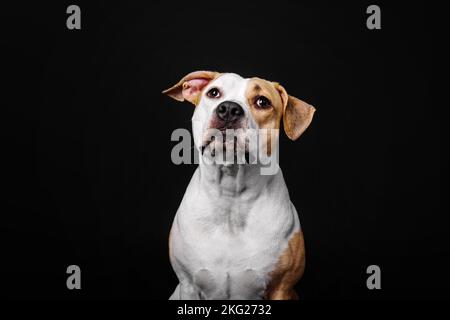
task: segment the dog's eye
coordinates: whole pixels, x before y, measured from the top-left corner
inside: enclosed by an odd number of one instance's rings
[[[263,96],[259,96],[256,100],[255,103],[257,107],[262,109],[269,108],[271,105],[271,103],[269,99]]]
[[[210,98],[219,98],[220,96],[220,91],[216,88],[212,88],[207,92],[207,96]]]

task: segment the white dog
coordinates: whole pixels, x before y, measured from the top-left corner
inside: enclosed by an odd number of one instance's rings
[[[170,260],[180,282],[169,299],[297,299],[293,286],[303,275],[305,263],[304,240],[296,210],[290,200],[288,191],[278,164],[276,173],[271,175],[261,174],[262,163],[221,163],[200,161],[187,189],[174,219],[169,239],[169,250]],[[289,95],[280,84],[257,78],[243,78],[236,74],[198,71],[189,74],[164,93],[179,101],[187,100],[196,106],[192,120],[195,145],[202,155],[213,156],[215,150],[254,153],[246,141],[246,131],[265,129],[272,130],[276,135],[263,135],[263,139],[259,139],[258,147],[269,155],[277,152],[278,131],[282,118],[286,135],[293,140],[297,139],[311,123],[315,109],[306,103]],[[213,139],[209,133],[211,129],[218,130],[225,137]],[[231,140],[226,138],[229,129],[237,130],[236,137]]]

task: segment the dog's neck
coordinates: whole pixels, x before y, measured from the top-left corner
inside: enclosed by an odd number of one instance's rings
[[[235,198],[247,195],[250,196],[257,196],[265,186],[273,180],[274,175],[261,175],[261,164],[231,164],[227,165],[221,164],[212,164],[200,163],[199,167],[200,175],[200,183],[211,196],[226,197],[235,197]]]

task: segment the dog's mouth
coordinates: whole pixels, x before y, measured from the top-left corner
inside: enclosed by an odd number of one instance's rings
[[[213,135],[206,139],[202,145],[200,149],[203,156],[205,150],[212,144],[214,144],[214,147],[212,151],[213,153],[218,144],[222,147],[224,151],[232,144],[233,148],[233,152],[237,152],[238,138],[235,136],[228,137],[227,134],[226,129],[220,129],[217,131],[221,133],[218,137],[216,133],[216,135]]]
[[[207,137],[203,142],[200,148],[200,151],[202,156],[207,152],[211,157],[222,156],[226,154],[233,154],[234,161],[239,154],[244,156],[248,164],[249,154],[249,148],[247,139],[243,136],[237,136],[233,134],[226,133],[228,128],[224,128],[222,129],[216,129],[215,134]]]
[[[213,135],[211,138],[206,140],[202,145],[200,148],[201,154],[203,155],[206,149],[215,139],[215,138]]]

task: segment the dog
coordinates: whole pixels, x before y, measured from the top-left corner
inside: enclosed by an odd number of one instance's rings
[[[200,161],[199,165],[191,179],[174,219],[169,238],[169,255],[171,264],[180,282],[169,299],[175,300],[220,299],[256,300],[260,299],[283,300],[298,299],[294,286],[304,273],[305,263],[304,239],[297,212],[290,199],[287,187],[279,166],[275,174],[261,174],[262,163],[205,162]],[[312,106],[288,94],[279,83],[256,78],[245,78],[233,73],[222,73],[210,71],[197,71],[189,74],[163,93],[179,101],[188,101],[196,107],[191,121],[195,147],[203,155],[215,155],[211,150],[241,150],[247,155],[254,152],[245,141],[246,132],[252,130],[271,130],[276,136],[263,135],[257,145],[271,155],[277,151],[278,132],[282,120],[285,132],[290,139],[296,140],[311,123],[315,110]],[[213,139],[206,133],[213,128],[225,136],[230,128],[241,132],[231,141],[219,138]]]

